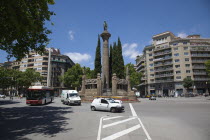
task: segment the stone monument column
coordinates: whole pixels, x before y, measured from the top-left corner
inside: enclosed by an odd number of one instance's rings
[[[100,36],[102,37],[103,41],[103,49],[102,64],[102,82],[104,87],[102,88],[106,87],[104,88],[109,89],[109,81],[110,83],[109,74],[109,37],[111,37],[111,35],[107,30],[107,25],[105,21],[104,23],[104,31]]]

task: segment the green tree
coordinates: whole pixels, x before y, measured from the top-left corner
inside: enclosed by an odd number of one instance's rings
[[[83,70],[81,66],[79,66],[81,65],[77,63],[77,64],[74,65],[74,66],[67,70],[68,71],[64,73],[64,77],[62,78],[64,83],[66,87],[73,89],[76,89],[81,87],[82,80]]]
[[[205,62],[206,70],[206,71],[210,77],[210,60],[208,60]]]
[[[0,39],[0,49],[5,51],[8,53],[8,57],[15,57],[19,60],[22,58],[32,49],[38,52],[44,52],[45,47],[49,41],[48,36],[51,32],[50,30],[49,30],[45,27],[46,21],[50,21],[51,14],[52,15],[54,15],[54,12],[49,11],[48,4],[54,4],[54,0],[1,0],[0,11],[0,18],[1,16],[0,25],[0,34],[1,32]]]
[[[115,73],[116,75],[118,73],[117,69],[118,71],[118,65],[117,61],[118,63],[117,52],[117,46],[116,42],[114,42],[112,52],[112,71],[111,69],[113,75]],[[117,76],[118,76],[119,75],[117,75]]]
[[[121,79],[125,78],[124,71],[124,62],[122,52],[122,47],[121,42],[119,37],[118,36],[118,40],[117,49],[118,50],[117,53],[118,60],[117,58],[118,62],[118,65],[117,70],[118,68],[117,73],[119,74],[117,74],[120,79],[121,77]]]
[[[188,92],[190,87],[193,86],[193,80],[189,77],[187,77],[183,79],[183,87],[187,89],[187,93]]]
[[[141,83],[141,82],[142,73],[140,72],[136,72],[135,67],[134,69],[134,64],[129,63],[129,64],[126,65],[124,69],[124,73],[126,73],[127,66],[129,70],[130,80],[131,88],[134,87],[135,87]]]
[[[89,67],[83,67],[83,68],[85,72],[86,78],[89,79],[95,78],[95,71],[90,69]]]
[[[98,41],[96,49],[95,59],[95,63],[94,76],[96,78],[98,73],[102,74],[101,73],[101,66],[102,68],[101,63],[101,51],[100,47],[101,49],[100,41],[100,37],[98,34]]]

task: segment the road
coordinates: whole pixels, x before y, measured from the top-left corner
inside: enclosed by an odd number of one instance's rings
[[[157,140],[210,140],[210,102],[209,98],[202,97],[186,98],[159,98],[155,101],[151,101],[147,99],[140,99],[140,102],[136,103],[124,103],[125,111],[121,113],[113,113],[101,111],[90,111],[90,103],[82,103],[82,106],[70,106],[64,105],[60,102],[60,98],[56,98],[53,103],[40,106],[29,106],[25,104],[25,99],[19,99],[15,98],[12,102],[8,98],[4,99],[0,99],[0,139],[5,140],[48,140],[48,139],[55,140],[101,140],[115,139],[126,140],[150,140],[148,139]]]

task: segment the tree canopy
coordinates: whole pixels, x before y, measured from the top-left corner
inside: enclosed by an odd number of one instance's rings
[[[126,65],[124,69],[125,74],[126,72],[126,71],[127,66],[129,70],[130,80],[131,87],[134,87],[140,84],[141,82],[142,73],[140,72],[136,72],[135,67],[134,69],[134,64],[129,63],[129,64]]]
[[[192,85],[193,87],[193,80],[189,77],[187,77],[183,79],[183,87],[187,89],[188,90]]]
[[[205,62],[206,70],[207,73],[210,77],[210,60],[208,60]]]
[[[98,73],[102,74],[101,73],[101,67],[102,69],[101,62],[101,49],[100,40],[100,36],[98,36],[98,41],[96,49],[95,58],[95,62],[94,77],[96,78]]]
[[[50,21],[50,17],[55,14],[53,13],[55,12],[49,11],[48,5],[50,4],[54,4],[54,0],[1,0],[0,11],[0,18],[1,16],[0,25],[0,49],[6,51],[8,54],[8,58],[13,57],[17,58],[19,60],[21,59],[32,49],[39,53],[43,52],[45,47],[48,43],[49,42],[48,35],[52,32],[45,27],[46,21]]]

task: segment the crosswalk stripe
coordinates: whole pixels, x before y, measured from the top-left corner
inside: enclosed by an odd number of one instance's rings
[[[113,140],[117,138],[127,134],[135,130],[140,128],[141,127],[140,124],[137,125],[130,128],[119,132],[114,134],[102,139],[103,140]]]
[[[103,126],[103,128],[105,128],[119,124],[132,120],[137,118],[136,117],[132,117],[124,120],[119,121],[109,124]]]
[[[102,119],[105,121],[105,120],[109,120],[119,118],[124,117],[122,116],[118,116],[114,117],[111,117]]]

